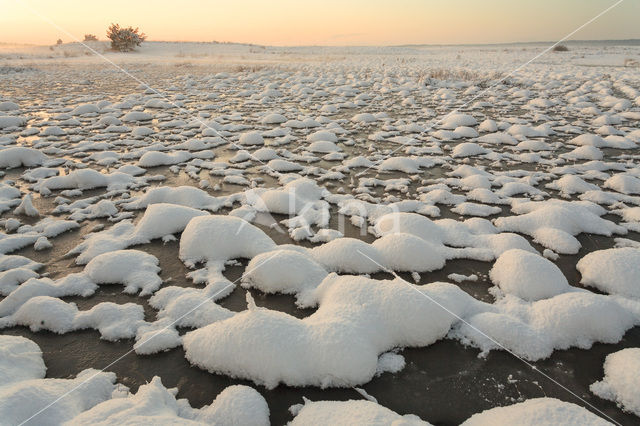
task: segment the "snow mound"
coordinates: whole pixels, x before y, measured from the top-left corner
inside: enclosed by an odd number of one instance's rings
[[[68,252],[68,254],[77,255],[76,264],[85,264],[98,255],[109,252],[124,249],[132,245],[148,243],[152,240],[183,231],[189,222],[195,217],[209,215],[205,212],[188,207],[172,204],[159,203],[149,205],[140,221],[135,226],[129,221],[125,220],[104,231],[89,234],[84,241]]]
[[[334,142],[328,141],[317,141],[310,144],[307,148],[308,151],[319,153],[329,153],[341,151],[341,150]]]
[[[338,142],[338,138],[335,133],[327,130],[320,130],[315,132],[308,135],[307,140],[308,142],[327,141],[335,143]]]
[[[231,216],[207,216],[194,217],[187,225],[180,240],[179,257],[186,264],[194,265],[200,262],[214,262],[223,263],[230,259],[241,258],[252,258],[261,253],[271,250],[275,247],[275,243],[260,229],[240,218]]]
[[[5,387],[12,383],[26,380],[43,378],[45,376],[46,368],[42,358],[42,353],[38,345],[30,340],[20,336],[0,335],[0,387]]]
[[[511,296],[498,300],[495,311],[488,310],[472,316],[454,334],[486,352],[504,346],[525,359],[534,360],[547,358],[556,349],[567,349],[571,347],[590,348],[594,342],[615,343],[621,339],[627,330],[640,322],[637,316],[609,296],[595,294],[587,291],[579,290],[560,294],[551,298],[530,302]],[[477,330],[481,330],[486,334],[481,334]]]
[[[490,151],[475,143],[469,142],[465,142],[467,143],[462,143],[457,145],[453,150],[452,155],[453,158],[460,158],[473,156],[478,155],[483,155],[489,153]]]
[[[469,114],[459,113],[451,113],[444,117],[442,120],[441,126],[445,129],[454,129],[461,126],[474,126],[478,124],[475,118]]]
[[[500,255],[490,272],[490,277],[493,283],[499,286],[505,293],[514,295],[525,300],[532,301],[549,298],[570,290],[567,280],[558,267],[550,261],[543,257],[524,250],[513,249],[507,251]]]
[[[4,115],[0,115],[0,129],[25,126],[27,121],[27,119],[23,117],[18,116]]]
[[[125,209],[132,210],[145,208],[150,205],[160,203],[173,204],[185,206],[197,209],[209,210],[215,212],[221,207],[222,203],[218,198],[209,195],[206,191],[190,186],[181,186],[173,187],[163,186],[150,189],[142,195],[122,205]]]
[[[135,337],[138,327],[143,323],[144,313],[141,305],[130,303],[120,305],[109,302],[102,302],[87,311],[79,311],[75,304],[65,302],[58,298],[47,296],[37,296],[29,299],[21,306],[12,315],[0,318],[0,328],[13,327],[18,325],[27,326],[33,331],[46,330],[60,334],[64,334],[72,331],[90,328],[98,330],[104,339],[113,341],[125,338]]]
[[[20,167],[33,167],[42,165],[49,157],[39,150],[25,147],[12,147],[4,149],[0,149],[0,168],[8,169]]]
[[[107,284],[122,283],[125,287],[125,293],[135,294],[141,289],[140,296],[146,296],[151,294],[157,290],[161,285],[162,281],[158,274],[161,270],[158,266],[159,261],[156,257],[147,253],[136,250],[120,250],[102,254],[92,259],[85,267],[84,272],[89,276],[91,280],[97,284]]]
[[[444,246],[432,243],[419,237],[410,234],[400,233],[389,233],[378,239],[372,244],[372,248],[377,249],[380,255],[381,263],[392,270],[401,271],[406,271],[425,272],[440,269],[444,266],[450,253]],[[373,264],[373,259],[369,261]]]
[[[422,421],[419,417],[410,414],[402,416],[389,409],[371,401],[363,400],[335,401],[310,401],[305,399],[304,405],[293,405],[290,410],[297,416],[290,422],[290,426],[315,425],[408,425],[429,425],[429,423]]]
[[[133,122],[148,121],[153,119],[152,115],[143,111],[130,111],[120,119],[124,122]]]
[[[383,216],[378,219],[375,224],[375,233],[380,236],[395,232],[413,234],[427,241],[438,243],[442,243],[445,237],[445,233],[443,229],[427,217],[414,213],[391,213]]]
[[[435,283],[423,286],[415,286],[401,280],[381,281],[355,276],[339,276],[331,274],[315,289],[315,297],[319,307],[315,313],[301,320],[282,312],[256,307],[249,294],[248,299],[249,309],[231,317],[186,334],[183,340],[185,355],[191,363],[211,372],[224,373],[234,377],[245,378],[272,389],[281,382],[291,386],[351,386],[369,381],[377,372],[379,355],[397,346],[426,346],[444,337],[456,319],[450,312],[463,315],[478,302],[453,284]]]
[[[147,168],[177,164],[185,162],[191,159],[193,155],[187,151],[175,151],[171,153],[166,153],[158,151],[148,151],[142,155],[137,164],[140,167]]]
[[[239,145],[249,146],[264,145],[264,139],[260,133],[256,131],[253,132],[243,133],[240,137],[238,141]]]
[[[100,403],[110,399],[116,387],[114,383],[116,379],[115,373],[98,371],[93,369],[88,369],[79,373],[75,379],[51,379],[37,378],[24,380],[0,386],[0,417],[5,424],[20,424],[30,418],[40,410],[57,400],[56,402],[32,419],[31,422],[43,425],[58,425],[71,420],[80,413],[91,408]]]
[[[601,398],[613,401],[624,410],[640,416],[640,394],[637,387],[640,382],[640,348],[628,348],[608,355],[605,360],[604,365],[604,376],[603,380],[591,384],[590,389],[593,393]]]
[[[230,386],[223,390],[210,405],[197,409],[192,408],[186,400],[176,400],[177,389],[168,389],[163,386],[159,377],[154,377],[151,382],[141,386],[135,394],[130,394],[125,386],[115,383],[116,374],[90,369],[80,372],[75,379],[44,379],[46,370],[41,351],[37,344],[23,337],[0,335],[0,417],[5,424],[19,424],[25,421],[45,425],[91,425],[95,424],[108,425],[182,424],[195,425],[210,424],[264,426],[269,424],[269,409],[263,397],[253,388],[240,385]]]
[[[98,286],[89,280],[85,274],[70,274],[65,277],[55,281],[48,278],[32,278],[23,283],[10,293],[7,297],[0,301],[0,317],[8,316],[15,312],[26,302],[32,298],[38,296],[43,296],[60,297],[76,295],[86,297],[92,295]]]
[[[606,211],[599,206],[588,202],[568,202],[556,200],[550,200],[541,202],[523,202],[515,204],[511,209],[520,216],[500,217],[493,222],[500,231],[509,231],[522,233],[531,236],[540,244],[561,254],[576,254],[582,246],[574,236],[584,232],[610,236],[615,233],[626,234],[626,229],[600,217]]]
[[[611,424],[581,406],[551,398],[535,398],[513,405],[493,408],[474,415],[465,421],[461,426],[487,426],[499,424],[516,424],[524,426],[554,426],[560,424],[570,426],[581,426],[585,425],[596,426],[610,425]]]
[[[354,273],[372,273],[380,270],[380,265],[384,262],[378,250],[366,243],[358,239],[345,237],[336,239],[312,249],[312,255],[314,259],[328,270],[333,272]]]
[[[176,400],[175,395],[178,389],[168,389],[163,386],[160,378],[156,376],[147,384],[141,386],[136,393],[110,399],[99,404],[72,419],[68,425],[119,425],[123,424],[132,425],[159,424],[204,425],[208,424],[261,426],[269,424],[269,411],[265,400],[259,393],[250,387],[237,385],[228,387],[221,392],[211,405],[198,409],[191,408],[186,400]]]
[[[634,176],[627,174],[616,174],[604,182],[604,187],[609,188],[621,193],[626,194],[640,194],[640,179]]]
[[[582,276],[581,283],[587,286],[595,287],[602,291],[612,294],[616,294],[629,297],[640,298],[640,249],[627,247],[629,248],[617,248],[595,251],[588,254],[579,260],[576,267]]]
[[[298,251],[283,249],[278,249],[257,255],[248,264],[242,278],[242,286],[246,288],[256,288],[266,293],[296,294],[303,298],[307,292],[316,288],[329,273],[309,255]]]
[[[110,190],[126,188],[134,182],[135,178],[129,174],[118,172],[114,172],[110,174],[103,174],[92,169],[73,170],[69,175],[48,177],[34,186],[42,195],[49,195],[52,190],[65,189],[75,189],[84,190],[102,187],[106,187]]]

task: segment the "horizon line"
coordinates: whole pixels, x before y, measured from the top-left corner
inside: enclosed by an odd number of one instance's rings
[[[412,47],[442,47],[465,46],[494,46],[532,44],[546,44],[554,42],[547,40],[535,41],[483,42],[476,43],[472,42],[466,43],[414,43],[392,44],[351,44],[337,45],[311,44],[289,45],[275,45],[246,42],[222,41],[212,40],[206,41],[184,40],[145,40],[146,43],[174,43],[215,44],[240,45],[257,47],[286,48],[315,47],[327,47],[331,48],[348,47],[403,47],[407,48]],[[638,42],[640,45],[640,38],[628,38],[626,39],[574,39],[563,41],[567,44],[574,43],[603,42]],[[6,42],[0,41],[0,45],[17,45],[39,47],[57,46],[55,44],[42,44],[32,43]],[[63,44],[71,44],[84,42],[80,39],[67,42],[63,42]],[[98,39],[97,41],[104,42],[108,42],[108,39]]]

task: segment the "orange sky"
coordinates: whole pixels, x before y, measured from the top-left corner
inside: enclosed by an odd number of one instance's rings
[[[104,40],[107,26],[112,22],[140,27],[153,40],[200,41],[228,41],[275,45],[364,45],[486,43],[521,41],[549,41],[558,40],[616,2],[616,0],[541,0],[528,2],[499,0],[341,0],[306,1],[302,0],[214,0],[150,1],[138,0],[82,1],[60,0],[0,0],[0,42],[13,43],[52,44],[58,37],[66,41],[75,41],[65,31],[80,39],[89,32]],[[617,39],[640,38],[640,0],[625,0],[614,9],[575,35],[574,39]]]

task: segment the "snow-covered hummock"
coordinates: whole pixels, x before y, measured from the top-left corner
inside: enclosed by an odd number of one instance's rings
[[[45,376],[46,368],[42,359],[42,353],[38,345],[26,338],[19,336],[1,335],[0,340],[0,386],[5,386],[9,384],[25,380],[41,378]]]
[[[598,186],[584,181],[583,179],[577,176],[573,175],[566,175],[561,178],[544,186],[547,188],[558,190],[562,195],[569,195],[577,193],[583,193],[589,191],[595,190],[599,190]]]
[[[35,217],[40,215],[39,211],[34,207],[31,194],[27,194],[22,200],[19,206],[14,210],[14,214],[19,215],[24,215],[32,217]]]
[[[281,382],[291,386],[351,386],[369,381],[378,372],[378,359],[381,354],[399,346],[427,346],[444,337],[456,319],[450,312],[463,316],[482,305],[455,285],[443,283],[415,286],[399,279],[391,281],[372,280],[364,277],[329,274],[315,290],[314,302],[320,306],[315,313],[303,319],[299,319],[285,313],[257,307],[248,292],[248,309],[231,317],[186,334],[182,340],[186,358],[193,364],[209,371],[252,380],[273,389]]]
[[[135,197],[122,205],[126,209],[141,209],[153,204],[162,203],[180,205],[205,210],[216,211],[222,206],[222,202],[217,198],[210,195],[205,191],[191,186],[181,186],[173,187],[163,186],[150,189],[141,196]]]
[[[109,252],[124,249],[132,245],[148,243],[152,240],[183,231],[192,218],[209,214],[203,211],[175,204],[158,203],[149,205],[146,210],[144,215],[135,227],[129,220],[120,222],[108,229],[103,231],[87,235],[85,240],[67,253],[77,255],[76,264],[85,264],[98,255]]]
[[[411,413],[403,416],[374,402],[366,400],[332,401],[310,401],[305,398],[304,403],[292,406],[290,410],[296,417],[290,422],[290,426],[317,425],[401,425],[405,426],[418,425],[430,425]]]
[[[233,313],[213,302],[232,293],[235,285],[222,274],[227,261],[238,258],[246,258],[251,259],[260,254],[275,249],[275,243],[260,229],[238,217],[222,215],[218,216],[204,216],[199,220],[192,219],[185,228],[180,241],[179,257],[189,268],[203,262],[204,267],[187,274],[196,284],[205,283],[204,289],[186,287],[168,286],[158,291],[150,300],[150,304],[159,311],[158,318],[172,320],[177,326],[194,327],[202,327],[232,317]],[[252,272],[247,267],[245,274]]]
[[[120,395],[101,403],[86,411],[69,421],[68,426],[77,425],[146,425],[150,424],[163,425],[230,425],[264,426],[269,425],[269,410],[266,402],[260,394],[252,388],[240,385],[230,386],[223,390],[210,405],[199,409],[191,408],[188,401],[184,399],[176,400],[177,388],[171,389],[166,389],[157,375],[147,384],[141,386],[135,394]]]
[[[7,128],[24,126],[28,120],[25,118],[20,116],[4,115],[0,115],[0,129],[3,129]]]
[[[308,292],[316,288],[329,273],[303,249],[293,246],[291,248],[278,249],[257,255],[248,264],[242,278],[242,286],[246,288],[256,288],[266,293],[296,294],[299,299],[306,299]]]
[[[12,186],[2,183],[0,183],[0,214],[20,204],[20,200],[21,194],[20,190]],[[5,227],[6,229],[6,222]]]
[[[328,141],[316,141],[307,146],[307,150],[316,153],[329,153],[341,151],[340,147],[337,146],[334,142]]]
[[[498,258],[490,272],[490,277],[493,283],[499,286],[503,292],[514,295],[524,300],[533,301],[552,297],[570,290],[566,277],[555,264],[541,256],[524,250],[514,249],[505,252]]]
[[[640,392],[638,392],[638,385],[640,382],[640,348],[628,348],[608,355],[605,360],[604,365],[604,378],[600,381],[591,384],[590,389],[593,393],[601,398],[613,401],[624,410],[640,416]]]
[[[39,150],[25,147],[9,147],[11,148],[0,149],[0,169],[7,169],[21,167],[33,167],[42,165],[49,157]]]
[[[588,349],[595,342],[614,343],[619,342],[629,328],[639,324],[640,320],[634,307],[626,308],[627,304],[609,296],[596,294],[582,290],[573,290],[553,297],[532,302],[528,302],[511,295],[501,298],[493,305],[496,309],[487,310],[472,316],[454,332],[456,336],[486,352],[505,347],[525,359],[534,360],[547,358],[557,349],[566,349],[573,347]]]
[[[474,126],[478,124],[475,118],[469,114],[459,113],[450,113],[442,119],[441,127],[445,129],[455,129],[461,126]]]
[[[315,132],[308,135],[307,138],[307,142],[327,141],[332,142],[338,142],[338,138],[335,133],[327,130],[320,130]]]
[[[296,240],[313,236],[309,226],[314,225],[323,228],[328,226],[330,214],[328,203],[321,198],[328,192],[324,189],[319,187],[315,181],[307,178],[295,178],[281,188],[271,189],[258,188],[249,190],[244,193],[247,205],[259,212],[266,212],[289,215],[292,217],[280,222],[289,228],[290,235]],[[296,234],[301,232],[301,238]]]
[[[75,221],[81,221],[91,219],[106,217],[112,217],[118,213],[118,209],[112,201],[104,199],[99,201],[84,208],[80,208],[76,209],[68,218]]]
[[[20,109],[19,105],[17,103],[10,101],[0,101],[0,111],[15,111]]]
[[[44,379],[46,368],[42,359],[42,353],[37,344],[23,337],[0,335],[0,423],[13,425],[22,423],[63,395],[66,395],[45,411],[32,419],[29,423],[45,425],[58,425],[67,421],[84,411],[111,398],[116,388],[114,384],[116,377],[115,373],[101,372],[97,370],[89,369],[80,372],[75,379]]]
[[[593,287],[610,294],[616,294],[628,297],[640,298],[640,249],[628,247],[626,248],[617,248],[595,251],[588,254],[579,260],[576,267],[582,276],[581,281],[582,284]]]
[[[594,203],[583,201],[570,202],[558,200],[548,200],[539,202],[534,201],[520,202],[513,204],[512,211],[520,215],[516,216],[501,217],[494,220],[494,224],[501,231],[509,231],[522,233],[531,236],[540,244],[561,254],[574,254],[578,252],[581,246],[575,236],[583,232],[609,236],[615,233],[626,234],[627,230],[623,227],[599,217],[606,213],[605,209]]]
[[[624,194],[640,194],[640,178],[634,176],[629,174],[625,174],[619,173],[606,180],[604,183],[604,188],[609,188]]]
[[[240,145],[249,146],[264,145],[264,139],[260,133],[256,131],[244,133],[240,136],[238,142]]]
[[[142,155],[137,164],[140,167],[146,168],[178,164],[185,162],[191,159],[193,155],[187,151],[175,151],[170,153],[166,153],[158,151],[148,151]]]
[[[130,303],[120,305],[110,302],[102,302],[85,311],[79,311],[75,304],[65,302],[58,298],[47,296],[36,296],[30,298],[11,315],[0,318],[0,328],[19,326],[28,326],[32,331],[47,330],[60,334],[64,334],[72,331],[90,328],[98,330],[104,339],[113,341],[121,339],[134,337],[139,326],[143,323],[144,313],[141,305]]]
[[[97,284],[108,284],[121,283],[125,285],[124,293],[136,293],[141,289],[140,296],[150,295],[160,287],[162,281],[158,274],[161,270],[158,266],[159,261],[156,257],[147,253],[136,250],[120,250],[102,254],[94,258],[85,266],[84,273],[88,275],[93,282]]]
[[[425,157],[421,158],[415,157],[399,157],[390,157],[381,162],[377,167],[379,171],[399,171],[407,173],[417,173],[420,171],[420,167],[432,167],[435,163],[430,159]]]
[[[278,172],[286,172],[299,171],[304,168],[297,163],[286,160],[280,159],[273,159],[268,162],[267,166],[268,168]]]
[[[82,190],[105,187],[109,190],[126,188],[135,181],[134,177],[128,174],[119,172],[115,172],[108,174],[104,174],[92,169],[76,170],[64,176],[55,176],[44,179],[34,186],[42,195],[49,195],[52,190],[65,189],[78,189]]]
[[[18,285],[30,279],[39,277],[39,274],[33,269],[38,269],[26,266],[17,266],[7,270],[3,270],[0,267],[0,295],[6,296],[18,287]]]
[[[553,398],[536,398],[512,405],[493,408],[474,415],[464,422],[460,426],[491,426],[503,424],[530,426],[554,426],[562,424],[568,426],[601,426],[610,425],[609,422],[578,405]]]
[[[473,156],[486,154],[490,151],[475,143],[470,142],[466,142],[457,145],[453,150],[452,155],[453,158],[457,158]]]
[[[421,215],[410,213],[390,213],[379,218],[374,229],[379,238],[370,245],[356,238],[338,238],[311,250],[312,257],[328,271],[347,273],[372,273],[385,270],[420,272],[432,271],[442,268],[447,260],[455,258],[468,258],[489,261],[507,249],[516,247],[533,250],[525,240],[520,237],[509,234],[474,235],[464,226],[452,221],[442,226]],[[444,242],[445,238],[458,245],[467,245],[471,247],[457,248],[445,246]]]
[[[150,114],[146,112],[142,111],[130,111],[120,119],[124,122],[135,122],[152,120],[153,116]]]
[[[200,425],[247,425],[264,426],[269,424],[269,409],[263,397],[253,388],[240,385],[230,386],[223,390],[210,405],[199,409],[193,409],[185,399],[176,400],[177,389],[166,389],[158,376],[149,383],[141,386],[135,394],[130,394],[125,386],[115,383],[116,374],[90,369],[80,372],[75,379],[64,379],[44,378],[46,369],[40,348],[32,341],[20,336],[0,335],[0,422],[4,424],[19,424],[35,415],[28,423],[43,425],[118,425],[177,424]]]
[[[208,215],[193,218],[189,222],[183,232],[180,242],[179,258],[188,265],[194,265],[201,262],[216,263],[222,265],[228,260],[238,258],[252,258],[259,254],[274,248],[275,244],[263,231],[240,218],[221,215]]]
[[[490,261],[497,257],[505,251],[510,249],[517,248],[530,251],[535,251],[527,241],[519,235],[508,233],[498,233],[496,228],[488,221],[484,219],[476,218],[461,222],[449,219],[440,220],[435,222],[420,214],[399,212],[386,214],[378,218],[375,223],[374,232],[378,237],[394,233],[404,233],[413,235],[426,241],[439,248],[442,254],[448,258],[466,258]],[[454,248],[447,246],[462,247]]]
[[[500,213],[502,211],[499,207],[469,202],[464,202],[451,209],[452,212],[457,213],[462,215],[473,216],[479,216],[481,217],[493,215]]]

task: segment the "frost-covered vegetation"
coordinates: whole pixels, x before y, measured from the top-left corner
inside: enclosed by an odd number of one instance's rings
[[[137,47],[141,45],[146,38],[145,34],[140,32],[138,28],[128,27],[120,27],[119,24],[111,24],[107,31],[107,37],[111,42],[111,49],[121,52],[127,52],[132,51]]]

